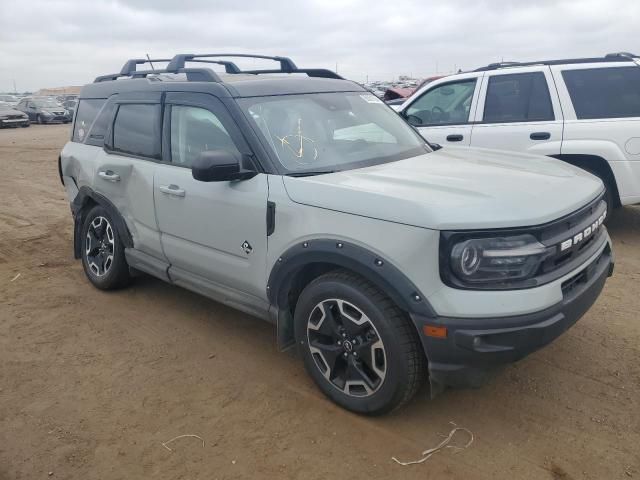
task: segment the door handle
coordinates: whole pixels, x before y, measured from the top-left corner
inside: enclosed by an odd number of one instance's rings
[[[533,140],[546,140],[550,139],[551,135],[549,132],[534,132],[530,134],[530,139]]]
[[[116,182],[120,181],[121,178],[120,175],[110,170],[105,170],[107,171],[99,171],[98,176],[99,174],[99,177],[107,181]]]
[[[452,142],[458,142],[463,140],[463,135],[459,134],[451,134],[446,137],[446,140]]]
[[[172,184],[164,186],[159,186],[159,190],[163,193],[174,196],[179,197],[184,197],[186,194],[185,190],[180,188],[179,186]]]

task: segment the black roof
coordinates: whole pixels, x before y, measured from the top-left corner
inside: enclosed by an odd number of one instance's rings
[[[148,91],[187,91],[208,92],[221,97],[244,97],[346,91],[366,91],[360,85],[344,79],[334,72],[324,69],[299,69],[290,58],[243,54],[179,54],[170,59],[131,59],[126,62],[119,73],[97,77],[93,84],[84,85],[80,98],[105,98],[117,93]],[[246,57],[273,60],[279,64],[279,68],[264,70],[240,70],[235,63],[227,60],[220,60],[219,57]],[[188,62],[224,65],[226,73],[217,73],[208,68],[188,68],[184,65]],[[165,68],[155,70],[154,63],[170,62]],[[152,70],[137,70],[137,65],[151,64]]]

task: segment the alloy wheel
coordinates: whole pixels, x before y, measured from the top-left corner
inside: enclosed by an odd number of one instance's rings
[[[112,226],[106,218],[102,216],[97,216],[91,223],[88,229],[85,241],[85,251],[87,264],[89,268],[96,276],[101,277],[107,274],[113,264],[115,244],[114,232]]]
[[[342,299],[326,299],[317,304],[312,310],[307,323],[307,336],[310,352],[317,367],[325,378],[337,389],[348,395],[356,397],[367,397],[375,393],[383,384],[387,369],[387,357],[383,342],[375,326],[366,314],[356,306]]]

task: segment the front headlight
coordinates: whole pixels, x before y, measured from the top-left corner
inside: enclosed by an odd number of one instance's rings
[[[523,281],[535,275],[543,261],[554,252],[554,247],[545,247],[534,236],[527,234],[520,235],[490,238],[476,238],[468,239],[454,243],[450,249],[449,264],[451,272],[462,286],[485,288],[496,285]]]

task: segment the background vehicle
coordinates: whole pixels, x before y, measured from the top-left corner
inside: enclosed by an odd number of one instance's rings
[[[610,239],[602,223],[606,212],[601,181],[581,170],[548,157],[464,149],[432,150],[424,140],[379,99],[360,86],[324,69],[298,69],[288,57],[239,56],[278,61],[280,68],[244,71],[216,54],[190,55],[176,55],[164,69],[138,71],[136,65],[164,60],[129,60],[118,74],[102,76],[82,89],[71,139],[61,152],[59,170],[74,214],[74,252],[89,279],[97,288],[110,289],[127,286],[133,272],[142,271],[276,324],[280,348],[297,345],[310,375],[329,399],[358,413],[381,414],[403,405],[416,393],[428,371],[433,395],[446,386],[480,385],[495,365],[517,360],[550,342],[577,321],[596,299],[613,267]],[[200,66],[207,62],[225,65],[226,75]],[[200,68],[186,67],[193,60]]]
[[[435,81],[414,94],[401,108],[400,113],[430,141],[444,146],[448,144],[528,152],[552,156],[582,168],[601,178],[605,185],[607,202],[611,207],[640,203],[640,68],[637,56],[625,53],[616,53],[597,58],[558,60],[521,63],[513,62],[494,64],[470,72],[454,75]]]
[[[16,126],[28,127],[30,124],[30,122],[27,115],[20,111],[15,109],[12,105],[4,102],[0,102],[0,128],[11,127],[18,127]]]
[[[75,99],[69,99],[62,102],[62,106],[68,111],[72,119],[75,114],[75,110],[77,105],[77,100]]]
[[[9,104],[13,106],[16,106],[19,100],[17,96],[11,95],[0,95],[0,102],[3,102]]]
[[[26,114],[32,122],[41,123],[71,123],[72,117],[68,111],[54,99],[47,97],[27,97],[20,100],[16,108]]]
[[[407,91],[402,93],[404,94],[399,96],[391,95],[390,94],[390,98],[384,98],[385,102],[389,105],[395,110],[399,110],[400,106],[404,104],[407,100],[409,98],[423,87],[428,84],[438,79],[443,78],[443,76],[433,76],[424,79],[417,87],[409,89],[402,89]],[[385,91],[385,97],[387,97],[387,93]],[[386,91],[389,92],[390,89]]]

